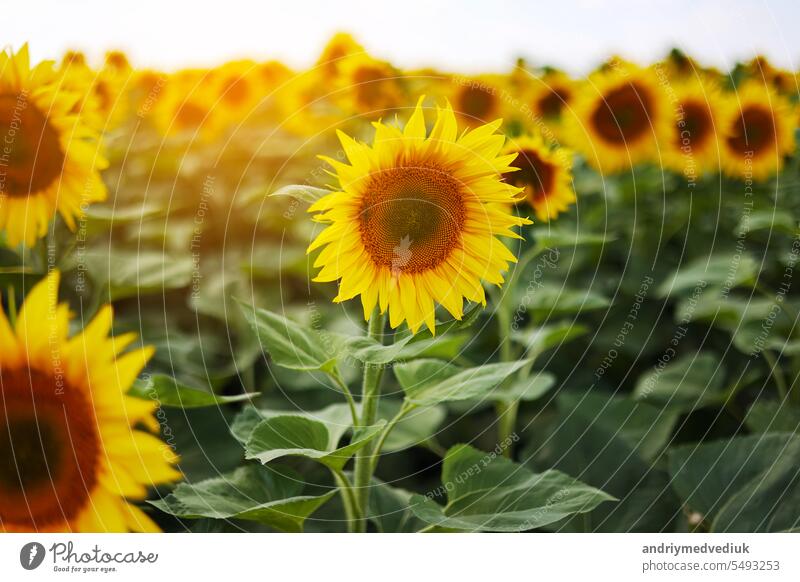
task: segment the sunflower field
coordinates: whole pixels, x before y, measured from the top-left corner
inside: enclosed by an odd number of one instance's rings
[[[520,60],[503,70],[474,76],[435,69],[406,70],[372,55],[349,34],[333,36],[314,65],[297,71],[278,61],[245,60],[171,72],[139,68],[120,50],[95,63],[77,50],[33,63],[27,45],[4,49],[0,60],[0,532],[785,532],[800,529],[800,292],[794,275],[800,254],[800,161],[796,155],[800,77],[760,56],[721,72],[676,49],[656,63],[638,64],[613,56],[582,78]]]

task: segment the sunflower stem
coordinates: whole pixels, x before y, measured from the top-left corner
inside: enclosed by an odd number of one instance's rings
[[[15,288],[13,284],[8,285],[8,315],[9,323],[12,329],[16,326],[17,313],[17,309],[15,293]]]
[[[372,456],[374,448],[371,443],[359,450],[356,457],[354,482],[358,511],[356,532],[365,532],[367,527],[367,517],[370,491],[370,484],[374,468],[372,462]],[[380,383],[382,378],[383,368],[378,365],[372,365],[365,363],[363,379],[361,402],[361,415],[359,427],[367,427],[375,424],[377,419],[378,404],[380,395]],[[370,318],[368,329],[368,336],[381,343],[385,324],[385,314],[380,314],[376,307]]]
[[[512,324],[512,311],[508,301],[512,295],[512,291],[520,275],[532,260],[541,254],[545,249],[536,244],[532,249],[520,257],[515,269],[510,272],[506,286],[506,292],[495,295],[497,299],[496,317],[498,325],[499,349],[500,362],[510,362],[516,359],[511,338]],[[498,401],[495,406],[495,411],[498,421],[498,443],[503,447],[503,455],[510,458],[513,454],[512,439],[516,426],[519,407],[518,401]]]
[[[332,470],[335,480],[340,491],[347,521],[348,532],[353,533],[360,518],[357,502],[352,485],[345,474],[340,470]]]

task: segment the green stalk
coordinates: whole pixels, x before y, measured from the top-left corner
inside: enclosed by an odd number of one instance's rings
[[[367,526],[366,516],[368,509],[371,479],[374,469],[372,462],[372,455],[374,448],[371,443],[358,451],[355,462],[354,484],[359,516],[357,523],[356,531],[365,533]],[[377,420],[377,412],[380,393],[380,384],[383,370],[381,366],[365,364],[362,389],[360,427],[367,427],[375,424]],[[370,319],[368,329],[368,336],[379,342],[383,341],[382,336],[385,325],[385,315],[380,314],[376,308]]]
[[[353,488],[346,475],[340,470],[332,470],[338,487],[340,491],[347,521],[348,532],[354,532],[357,524],[360,520],[361,516],[358,510],[357,503]]]

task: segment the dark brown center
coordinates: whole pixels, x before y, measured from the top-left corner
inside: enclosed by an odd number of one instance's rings
[[[743,108],[740,115],[736,120],[727,139],[729,146],[737,152],[742,153],[750,151],[757,155],[772,147],[776,139],[776,130],[771,110],[758,104],[753,104]]]
[[[13,197],[23,197],[40,192],[48,187],[60,177],[64,163],[64,156],[58,134],[50,124],[47,118],[30,100],[26,94],[0,94],[0,193]]]
[[[476,122],[493,121],[488,118],[492,116],[495,110],[497,97],[489,90],[480,86],[470,85],[466,85],[461,91],[458,96],[457,103],[457,111],[466,117]]]
[[[363,244],[375,264],[389,268],[394,272],[415,273],[433,268],[445,260],[453,249],[459,244],[465,218],[465,209],[460,183],[447,171],[431,165],[396,167],[376,173],[371,178],[360,214],[360,230]]]
[[[505,174],[506,181],[518,187],[527,188],[532,201],[539,201],[545,199],[553,190],[556,173],[555,167],[550,163],[542,159],[536,151],[527,149],[519,152],[513,164],[520,170]]]
[[[0,403],[0,523],[19,528],[35,530],[73,519],[85,505],[97,481],[101,448],[92,406],[86,394],[49,375],[28,369],[2,372],[2,399]]]
[[[652,111],[652,105],[648,93],[633,82],[618,87],[608,92],[603,99],[597,105],[591,116],[591,122],[594,129],[603,140],[612,144],[621,146],[630,141],[636,141],[645,135],[648,130],[649,122]]]
[[[707,104],[700,101],[687,101],[682,104],[683,108],[683,126],[678,126],[678,147],[686,145],[687,139],[689,145],[694,148],[702,148],[710,139],[714,133],[713,121]]]

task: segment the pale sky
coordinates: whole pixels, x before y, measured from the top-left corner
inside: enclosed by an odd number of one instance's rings
[[[27,40],[35,59],[56,58],[67,48],[78,48],[97,58],[108,48],[122,48],[130,53],[135,64],[170,69],[194,65],[211,65],[233,58],[280,59],[298,67],[311,64],[328,37],[338,29],[353,33],[371,52],[404,67],[428,65],[467,72],[508,69],[519,55],[536,64],[554,64],[580,74],[613,52],[644,63],[663,55],[670,46],[681,46],[703,63],[726,68],[738,59],[762,53],[783,67],[800,68],[800,0],[550,0],[545,2],[514,0],[399,0],[389,1],[337,0],[283,0],[279,2],[234,0],[195,1],[155,0],[0,0],[4,43],[17,47]]]

